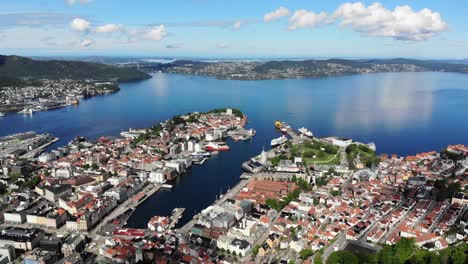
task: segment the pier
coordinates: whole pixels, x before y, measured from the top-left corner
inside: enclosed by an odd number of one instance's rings
[[[89,232],[90,237],[95,237],[96,233],[100,231],[103,226],[111,220],[115,219],[126,212],[129,208],[133,210],[141,204],[155,193],[161,189],[160,185],[149,184],[140,192],[116,207],[109,215],[102,219],[100,223]],[[127,219],[130,217],[129,215]]]
[[[250,181],[248,180],[242,180],[238,183],[226,193],[223,195],[217,200],[213,202],[213,205],[217,205],[221,204],[227,200],[227,199],[231,199],[235,197],[235,195]],[[193,226],[197,221],[198,219],[198,215],[195,215],[193,219],[186,224],[180,228],[175,230],[178,233],[183,235],[187,235],[190,233]]]
[[[145,201],[155,193],[161,189],[163,187],[160,185],[155,185],[151,184],[147,186],[146,185],[145,189],[133,197],[132,200],[133,205],[130,205],[130,207],[134,209],[144,202]],[[138,196],[143,195],[140,197]]]
[[[168,229],[173,229],[181,217],[183,213],[184,213],[186,209],[184,208],[175,208],[174,211],[173,215],[171,217]]]

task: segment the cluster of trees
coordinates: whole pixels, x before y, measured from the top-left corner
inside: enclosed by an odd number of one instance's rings
[[[191,123],[198,122],[199,116],[196,114],[191,114],[187,120],[185,120],[189,123]]]
[[[468,263],[468,244],[464,243],[458,246],[452,246],[438,252],[432,252],[418,249],[415,244],[413,239],[402,238],[396,245],[390,246],[386,245],[379,253],[370,255],[358,254],[347,251],[337,251],[332,253],[327,260],[327,264],[353,264],[368,263],[391,264],[424,264],[428,263],[435,264],[463,264]]]
[[[376,155],[375,151],[368,147],[369,146],[358,144],[350,144],[346,149],[346,154],[347,152],[350,167],[353,168],[354,166],[353,160],[358,157],[359,157],[362,163],[367,167],[371,167],[374,165],[378,165],[380,161],[379,157]]]
[[[175,126],[175,125],[184,124],[187,122],[180,116],[175,116],[169,120],[169,123]]]
[[[227,109],[228,108],[217,108],[219,109],[214,109],[206,113],[226,113]],[[230,108],[232,109],[232,113],[236,116],[241,118],[243,117],[243,113],[238,109],[234,108]]]
[[[436,192],[436,197],[437,201],[443,201],[446,199],[450,198],[456,193],[461,191],[461,186],[460,182],[454,182],[448,183],[446,179],[437,179],[434,183],[434,187],[437,191]]]
[[[280,160],[282,160],[293,159],[283,154],[279,154],[281,155],[278,155],[270,159],[270,163],[271,162],[273,166],[277,166],[278,165]]]
[[[292,201],[298,198],[301,191],[300,188],[297,188],[297,189],[290,193],[284,198],[279,201],[275,199],[267,199],[266,201],[266,205],[273,209],[277,211],[280,211],[287,205]]]
[[[35,176],[31,178],[28,176],[26,176],[24,181],[17,182],[17,185],[18,183],[20,187],[25,188],[33,189],[36,185],[40,183],[41,179],[39,176]],[[19,173],[11,173],[9,176],[9,177],[12,181],[16,181],[23,176]],[[3,184],[0,183],[0,194],[2,194],[6,193],[7,189],[7,186]]]
[[[298,189],[297,187],[293,192],[289,193],[286,197],[279,201],[275,199],[267,199],[266,201],[266,205],[275,210],[278,211],[282,210],[284,207],[292,201],[298,198],[301,191],[308,191],[312,189],[312,186],[306,181],[302,178],[298,178],[294,176],[293,176],[292,180],[298,185]]]
[[[1,183],[0,184],[0,195],[2,195],[6,193],[7,191],[7,186],[5,184]]]
[[[260,246],[261,245],[257,244],[253,246],[251,250],[251,252],[254,256],[258,254],[260,247]]]
[[[308,248],[304,248],[306,249],[302,249],[299,253],[299,257],[303,260],[305,260],[312,256],[314,252],[310,249]]]
[[[314,141],[306,140],[308,141],[304,141],[303,145],[304,151],[300,153],[299,149],[294,149],[292,153],[294,154],[292,155],[298,156],[301,154],[305,158],[312,158],[315,156],[322,158],[326,156],[328,153],[329,155],[336,154],[339,150],[339,148],[335,146],[327,144],[324,144],[318,141]]]

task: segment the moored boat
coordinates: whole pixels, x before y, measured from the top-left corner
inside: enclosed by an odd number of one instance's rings
[[[283,135],[281,137],[273,139],[272,141],[271,139],[271,146],[274,147],[278,146],[288,141],[287,137]]]
[[[313,133],[308,129],[304,127],[299,128],[298,130],[301,134],[302,135],[312,138],[313,137]]]
[[[33,112],[33,109],[29,108],[26,108],[22,110],[17,113],[24,114],[31,114],[29,115],[33,114],[34,110]]]
[[[210,151],[228,151],[230,149],[228,145],[226,143],[222,142],[211,142],[206,145],[205,146],[205,150]]]
[[[275,121],[274,125],[275,125],[276,128],[281,129],[282,127],[282,122],[280,121]]]

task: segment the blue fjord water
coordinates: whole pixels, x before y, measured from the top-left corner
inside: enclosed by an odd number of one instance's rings
[[[78,135],[93,138],[108,135],[117,135],[122,131],[131,128],[147,127],[176,115],[196,111],[204,111],[221,107],[233,107],[241,109],[249,118],[248,126],[257,130],[257,134],[252,141],[234,143],[230,141],[231,151],[217,155],[201,166],[195,166],[188,174],[178,178],[173,190],[159,192],[143,203],[129,220],[129,226],[145,228],[148,219],[155,215],[169,215],[174,207],[188,208],[179,224],[186,223],[193,215],[211,204],[220,192],[224,192],[238,182],[241,171],[241,163],[261,151],[262,147],[268,148],[270,139],[279,135],[273,127],[274,120],[283,120],[295,127],[305,126],[312,130],[316,136],[336,135],[366,142],[375,141],[378,153],[394,153],[405,155],[432,150],[439,150],[449,144],[468,144],[468,75],[449,73],[388,73],[309,79],[299,79],[252,81],[219,80],[209,77],[166,74],[161,73],[146,81],[120,84],[121,91],[112,95],[96,97],[84,101],[78,106],[72,106],[51,111],[36,113],[32,116],[9,114],[0,120],[0,136],[25,131],[49,132],[61,139],[51,147],[62,146]]]

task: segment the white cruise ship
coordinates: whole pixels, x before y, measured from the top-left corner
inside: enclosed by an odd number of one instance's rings
[[[272,141],[271,139],[271,146],[274,147],[275,147],[284,143],[288,141],[287,137],[283,135],[281,137],[273,139]]]
[[[313,133],[311,131],[304,127],[302,127],[297,130],[303,135],[311,138],[313,137]]]

